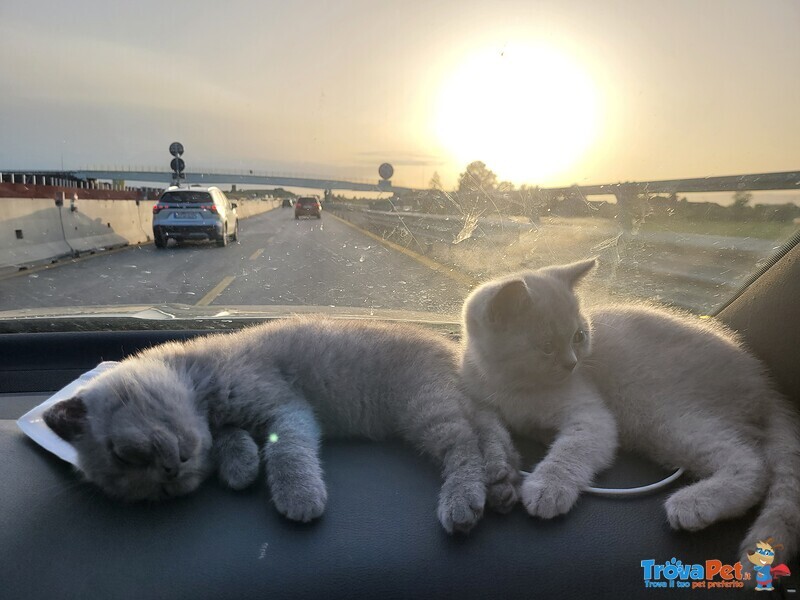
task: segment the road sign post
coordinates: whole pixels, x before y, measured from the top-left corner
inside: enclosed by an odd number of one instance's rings
[[[185,175],[184,171],[185,167],[185,162],[181,157],[184,152],[184,146],[179,142],[174,142],[170,145],[169,150],[170,154],[174,157],[170,164],[173,174],[173,180],[174,184],[179,186],[181,179],[185,179]]]
[[[380,177],[385,180],[390,180],[393,175],[394,171],[393,166],[389,163],[382,163],[378,169]]]

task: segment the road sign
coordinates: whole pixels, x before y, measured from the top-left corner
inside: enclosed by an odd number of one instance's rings
[[[185,161],[181,158],[175,157],[177,158],[173,158],[170,164],[172,171],[183,172],[185,169]]]
[[[177,157],[182,155],[184,153],[184,149],[183,145],[179,142],[174,142],[170,145],[169,150],[170,154]]]
[[[393,166],[388,163],[382,163],[379,168],[379,174],[383,179],[387,180],[391,178],[394,172]]]

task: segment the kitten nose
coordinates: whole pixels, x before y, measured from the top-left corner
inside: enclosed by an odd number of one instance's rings
[[[571,358],[562,362],[562,366],[569,372],[573,371],[577,364],[577,359],[575,358]]]

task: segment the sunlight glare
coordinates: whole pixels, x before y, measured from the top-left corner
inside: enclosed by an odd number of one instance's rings
[[[597,135],[598,94],[592,80],[581,67],[565,55],[550,47],[519,44],[478,52],[465,59],[442,85],[438,99],[434,128],[440,142],[462,169],[470,161],[481,160],[502,179],[518,183],[546,184],[555,176],[569,176],[568,172],[587,151]]]

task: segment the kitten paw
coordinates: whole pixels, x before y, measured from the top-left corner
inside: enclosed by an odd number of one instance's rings
[[[714,498],[710,498],[703,494],[699,494],[691,486],[676,492],[669,497],[665,503],[665,508],[670,526],[674,529],[681,529],[692,531],[703,529],[718,519]]]
[[[552,478],[530,475],[524,480],[521,490],[522,501],[528,513],[532,516],[549,519],[568,512],[574,505],[580,493],[580,489],[572,483],[556,478]]]
[[[449,533],[459,532],[467,534],[482,517],[486,499],[486,486],[481,482],[474,482],[470,481],[458,483],[446,481],[442,489],[437,513],[440,521],[445,530]]]
[[[234,490],[241,490],[253,484],[258,477],[260,464],[259,448],[250,435],[243,431],[239,431],[235,437],[231,436],[225,452],[218,452],[218,475],[221,482]]]
[[[487,498],[488,505],[497,512],[504,514],[513,509],[519,499],[518,489],[519,479],[519,474],[517,470],[510,467],[503,467],[488,473],[489,479]]]
[[[319,517],[323,514],[327,501],[327,492],[323,480],[306,480],[282,485],[272,491],[272,500],[277,510],[290,520],[306,523]]]

